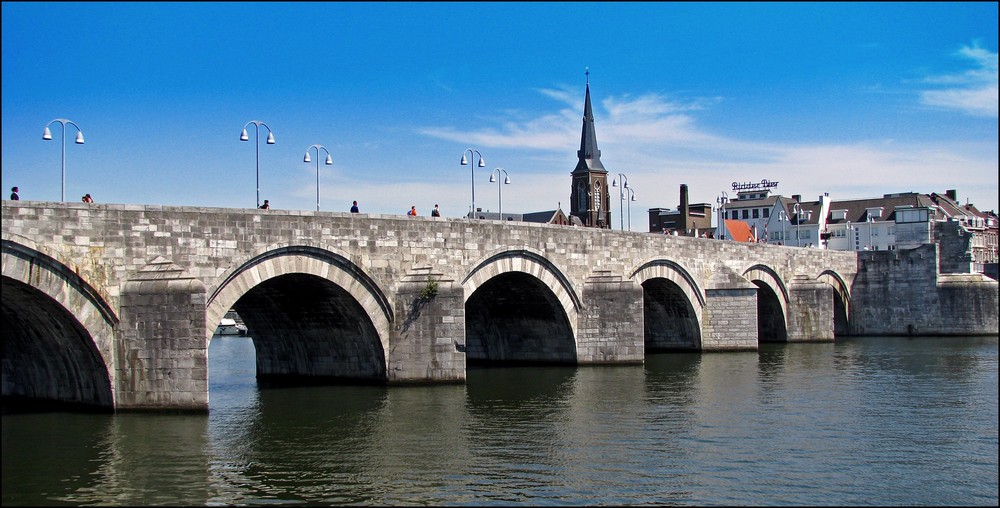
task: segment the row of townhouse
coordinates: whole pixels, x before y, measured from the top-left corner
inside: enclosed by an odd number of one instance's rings
[[[947,225],[956,226],[959,234],[971,235],[970,249],[973,271],[982,272],[985,265],[998,262],[998,218],[996,212],[982,212],[970,204],[960,204],[955,190],[939,193],[923,194],[912,192],[886,194],[881,197],[833,201],[826,193],[814,201],[803,201],[799,195],[788,197],[771,194],[770,189],[754,189],[739,192],[734,200],[720,202],[714,238],[742,241],[754,241],[800,247],[854,251],[911,248],[924,243],[940,242]]]

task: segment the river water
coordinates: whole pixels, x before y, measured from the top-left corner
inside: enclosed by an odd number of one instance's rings
[[[210,410],[208,415],[31,413],[2,415],[2,505],[240,505],[284,503],[374,505],[993,505],[998,503],[998,340],[993,336],[964,338],[845,338],[834,343],[762,345],[758,352],[648,355],[644,365],[618,366],[469,368],[466,384],[401,387],[258,387],[254,378],[254,348],[249,338],[215,337],[210,348]]]

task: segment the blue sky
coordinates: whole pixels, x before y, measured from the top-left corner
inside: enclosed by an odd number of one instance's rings
[[[275,145],[259,141],[260,195],[278,209],[316,210],[316,164],[301,161],[309,146],[320,143],[332,153],[333,166],[320,165],[320,209],[345,212],[356,199],[365,213],[404,214],[412,204],[424,216],[439,202],[446,217],[464,216],[472,204],[473,174],[458,162],[466,148],[479,149],[488,165],[475,171],[475,206],[495,212],[499,204],[510,213],[569,208],[570,173],[576,164],[588,67],[599,148],[611,178],[624,173],[637,198],[627,205],[632,230],[646,230],[648,208],[678,206],[680,183],[688,184],[691,202],[712,202],[735,181],[778,180],[777,193],[812,200],[827,192],[835,200],[882,196],[886,193],[958,191],[959,200],[998,211],[998,3],[44,3],[2,3],[2,178],[5,198],[16,184],[23,199],[60,200],[62,128],[52,124],[53,141],[42,141],[43,128],[54,118],[70,119],[82,128],[87,143],[76,146],[73,126],[66,130],[66,200],[73,201],[90,192],[98,203],[247,207],[256,206],[256,140],[252,124],[249,142],[239,142],[240,131],[251,120],[263,121],[275,133]],[[512,182],[501,189],[487,181],[494,168],[505,168]],[[619,198],[612,195],[614,224],[618,228]]]

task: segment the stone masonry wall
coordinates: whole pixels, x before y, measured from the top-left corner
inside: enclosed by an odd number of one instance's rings
[[[757,346],[757,287],[746,280],[747,272],[776,279],[759,281],[773,287],[777,279],[789,287],[789,336],[821,336],[809,330],[815,323],[827,322],[823,309],[816,315],[801,301],[824,300],[828,291],[809,282],[831,272],[851,284],[850,325],[852,334],[997,334],[997,282],[972,274],[939,276],[936,245],[908,251],[839,252],[651,234],[534,224],[326,212],[2,201],[3,240],[44,247],[46,253],[91,286],[120,320],[114,331],[113,374],[116,404],[124,408],[203,408],[207,406],[207,343],[206,306],[247,261],[285,247],[300,246],[332,253],[349,262],[347,273],[357,273],[395,312],[385,352],[386,374],[395,382],[462,381],[465,368],[465,302],[476,287],[468,281],[477,268],[502,252],[530,252],[545,258],[546,264],[522,262],[514,255],[504,265],[508,271],[522,269],[548,284],[574,318],[578,362],[633,362],[642,360],[642,289],[632,275],[650,262],[666,261],[684,276],[674,278],[688,294],[704,294],[701,329],[703,351],[754,350]],[[439,282],[437,295],[414,308],[426,283],[420,274],[433,274]]]
[[[934,223],[934,241],[939,245],[939,273],[973,273],[974,260],[972,250],[973,235],[958,221],[944,221]]]
[[[737,351],[758,350],[757,333],[757,305],[756,288],[745,287],[734,289],[714,289],[707,292],[706,310],[704,316],[702,347],[704,351]]]
[[[797,275],[813,281],[829,272],[852,284],[852,333],[911,333],[990,330],[996,333],[996,287],[974,281],[953,281],[943,290],[938,282],[936,261],[899,251],[855,253],[562,226],[459,219],[303,211],[11,201],[2,201],[3,240],[43,245],[50,255],[92,285],[122,319],[115,336],[124,353],[134,354],[150,346],[131,342],[157,340],[164,349],[160,359],[171,358],[145,374],[165,382],[182,371],[194,376],[204,368],[204,348],[211,331],[205,325],[205,308],[247,261],[285,247],[300,246],[328,252],[348,261],[347,273],[363,274],[376,295],[396,310],[385,352],[388,374],[398,380],[461,380],[465,326],[464,303],[477,287],[468,280],[478,267],[504,252],[530,252],[547,260],[525,272],[547,283],[573,317],[580,362],[641,362],[642,309],[641,288],[632,278],[642,266],[663,260],[683,275],[674,279],[688,295],[704,295],[705,304],[692,300],[701,316],[703,350],[756,349],[756,287],[743,277],[748,272],[768,274],[790,286]],[[146,327],[141,338],[133,332],[136,322],[153,319],[155,306],[168,303],[136,300],[143,292],[124,294],[131,280],[155,263],[169,263],[179,270],[177,278],[202,283],[206,300],[196,304],[197,290],[172,305],[191,308],[188,316],[158,320],[196,323],[199,304],[202,323],[182,326],[172,338]],[[426,269],[440,277],[439,293],[420,312],[404,334],[402,325],[420,284],[407,278]],[[529,264],[514,256],[502,266],[516,271]],[[130,390],[135,376],[117,382]],[[793,326],[807,314],[788,319]],[[898,296],[913,303],[896,304]]]
[[[815,342],[834,341],[834,311],[832,303],[834,296],[833,288],[826,284],[803,277],[796,277],[789,288],[790,296],[790,303],[788,311],[788,342]]]
[[[584,289],[584,301],[586,309],[579,319],[579,328],[577,342],[577,355],[579,363],[642,363],[644,356],[642,288],[633,281],[606,274],[601,274],[587,280]]]
[[[388,369],[389,383],[460,382],[465,380],[466,361],[465,350],[465,315],[461,288],[451,280],[443,279],[441,275],[423,271],[407,278],[396,293],[395,314],[398,318],[393,329],[390,349],[387,353]]]
[[[869,251],[858,254],[858,272],[852,289],[850,326],[852,334],[861,335],[965,335],[998,333],[997,282],[979,274],[937,274],[938,260],[938,245],[930,244],[910,250]]]
[[[207,342],[204,317],[205,289],[201,281],[183,276],[179,268],[167,262],[157,260],[127,283],[123,291],[120,326],[116,343],[117,370],[116,409],[160,409],[208,411],[208,385]]]
[[[411,270],[428,266],[460,284],[474,267],[495,252],[527,248],[541,253],[570,281],[579,296],[588,277],[604,271],[627,280],[638,266],[654,259],[669,259],[684,267],[703,290],[720,262],[737,273],[753,265],[764,264],[789,281],[796,273],[816,277],[824,270],[834,270],[846,280],[853,279],[856,263],[855,253],[752,244],[665,235],[537,224],[326,212],[40,202],[3,200],[2,217],[4,238],[21,236],[46,245],[92,284],[103,289],[112,308],[118,308],[122,284],[158,255],[182,268],[186,275],[202,280],[211,295],[227,275],[249,257],[283,246],[306,245],[341,253],[380,283],[383,291],[390,295]]]

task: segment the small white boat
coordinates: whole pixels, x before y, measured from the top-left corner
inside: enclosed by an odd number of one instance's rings
[[[245,325],[238,323],[233,319],[229,318],[222,318],[215,332],[216,335],[234,335],[245,336],[247,333],[247,328]]]

